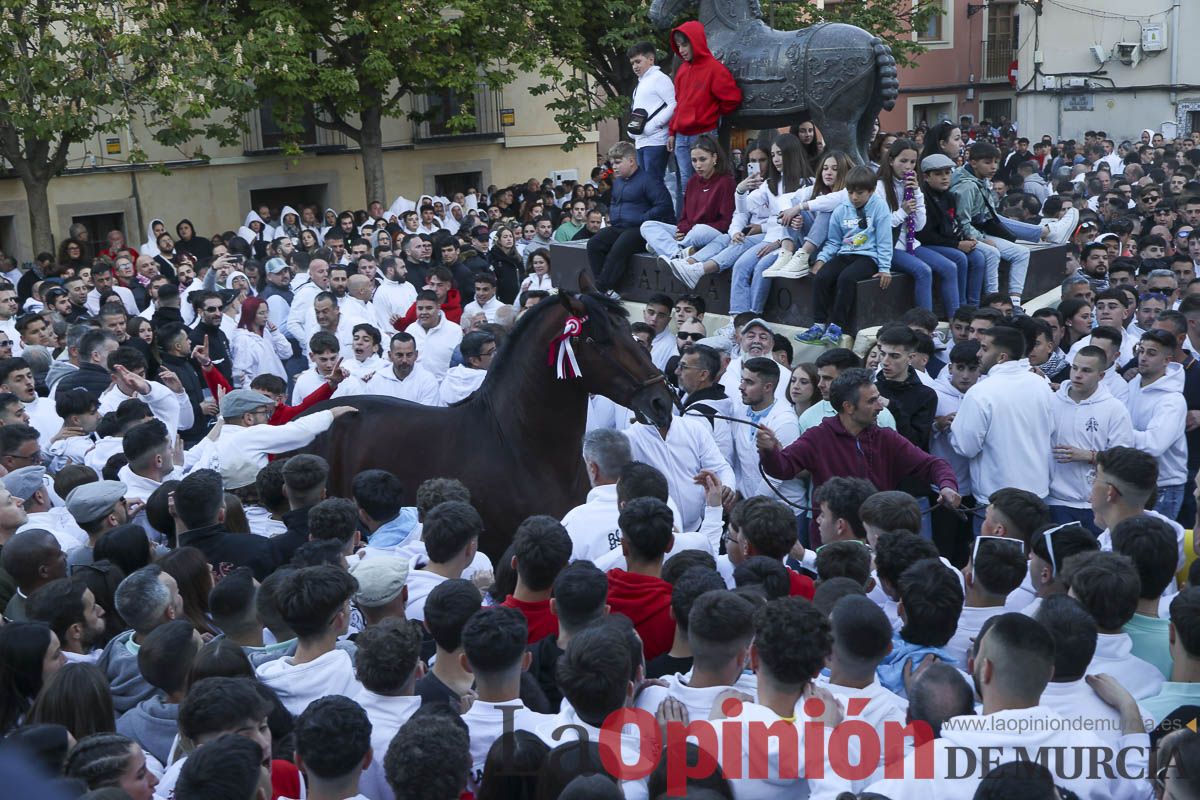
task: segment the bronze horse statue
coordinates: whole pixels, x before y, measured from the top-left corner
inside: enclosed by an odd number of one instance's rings
[[[585,500],[589,485],[581,456],[589,393],[600,394],[635,411],[654,424],[668,424],[676,400],[646,351],[634,340],[624,307],[590,290],[590,283],[581,294],[562,292],[526,312],[497,355],[481,387],[466,400],[449,408],[431,407],[387,397],[364,395],[318,404],[313,410],[346,403],[359,408],[359,414],[346,416],[302,451],[321,455],[330,462],[330,494],[349,498],[354,475],[372,467],[387,470],[400,477],[406,494],[405,505],[412,505],[417,486],[428,478],[449,477],[464,482],[486,526],[479,547],[494,560],[506,550],[518,525],[530,515],[547,514],[558,518]],[[559,378],[548,356],[570,320],[581,321],[577,334],[569,339],[578,367],[578,377]]]
[[[853,25],[824,23],[794,31],[776,31],[763,21],[759,0],[699,0],[699,16],[713,55],[729,69],[743,93],[743,104],[723,122],[723,130],[732,124],[747,129],[777,128],[810,120],[818,128],[828,148],[842,150],[859,163],[865,164],[875,122],[880,111],[894,108],[899,89],[896,64],[890,48],[877,37]],[[649,11],[651,22],[659,29],[667,28],[684,8],[695,4],[689,0],[654,0]]]

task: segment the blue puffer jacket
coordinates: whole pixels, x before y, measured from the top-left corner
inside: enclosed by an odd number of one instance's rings
[[[614,178],[610,208],[610,224],[615,227],[633,228],[638,226],[643,222],[651,220],[670,223],[674,223],[676,219],[671,198],[662,181],[654,181],[646,170],[638,168],[628,180],[618,177]]]

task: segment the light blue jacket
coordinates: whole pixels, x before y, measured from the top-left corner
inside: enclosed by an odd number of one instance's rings
[[[868,226],[864,229],[860,228],[857,209],[848,201],[832,212],[827,239],[817,258],[823,264],[838,255],[860,255],[869,257],[876,262],[879,273],[890,273],[893,250],[891,215],[887,203],[877,195],[872,195],[864,209]]]

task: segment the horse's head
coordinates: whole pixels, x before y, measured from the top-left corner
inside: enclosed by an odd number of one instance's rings
[[[649,12],[650,21],[655,28],[661,30],[668,28],[684,9],[693,4],[693,0],[653,0]]]
[[[648,353],[633,337],[627,313],[621,305],[590,291],[590,282],[586,281],[586,272],[581,278],[581,284],[588,284],[580,294],[560,293],[559,298],[568,313],[566,325],[570,330],[570,350],[557,350],[558,368],[562,377],[577,376],[589,393],[600,394],[636,412],[655,425],[668,425],[677,399],[667,384],[664,373],[654,365]]]

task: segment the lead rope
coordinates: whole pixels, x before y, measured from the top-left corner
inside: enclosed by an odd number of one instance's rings
[[[682,415],[700,416],[706,419],[720,419],[725,421],[747,425],[759,430],[765,430],[765,426],[748,420],[715,413],[709,415],[697,410],[687,409],[682,412]],[[810,513],[815,512],[814,508],[793,502],[783,495],[772,481],[773,479],[766,473],[761,461],[758,465],[759,472],[766,484],[779,499],[789,506]],[[968,513],[958,509],[954,509],[944,505],[940,501],[921,511],[922,515],[931,513],[936,507],[942,507],[955,514],[961,520],[965,522],[968,518]],[[973,510],[972,514],[979,513]]]

